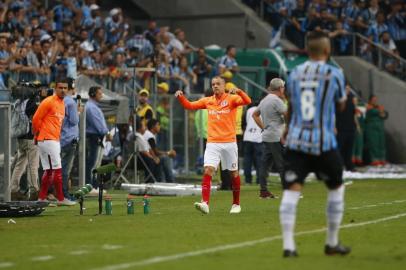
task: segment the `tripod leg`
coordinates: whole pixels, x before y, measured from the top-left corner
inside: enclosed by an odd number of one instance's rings
[[[113,184],[115,186],[116,186],[118,182],[122,179],[125,181],[123,182],[129,183],[129,181],[125,178],[124,173],[126,169],[130,163],[133,157],[134,157],[134,153],[132,153],[128,159],[125,164],[121,169],[121,171],[119,175],[115,180]]]
[[[102,213],[102,207],[103,191],[103,181],[101,180],[99,184],[99,193],[98,197],[99,209],[99,215],[103,214]]]
[[[79,202],[80,206],[80,215],[83,215],[83,206],[84,200],[83,196],[80,196]]]

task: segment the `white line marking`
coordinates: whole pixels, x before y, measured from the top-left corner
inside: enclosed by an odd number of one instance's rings
[[[255,240],[232,244],[225,245],[194,251],[182,253],[166,256],[159,256],[144,260],[140,261],[124,263],[120,264],[112,265],[99,268],[95,268],[94,270],[114,270],[125,269],[133,267],[149,265],[168,261],[172,261],[189,257],[198,256],[205,254],[228,250],[253,246],[258,244],[272,242],[276,240],[282,239],[282,235],[277,236],[269,237],[261,239]],[[375,224],[404,217],[406,216],[406,212],[401,214],[390,216],[384,218],[368,221],[357,223],[352,223],[341,226],[340,228],[343,229],[358,227],[373,224]],[[299,232],[295,234],[297,236],[326,232],[326,228],[322,228],[308,231]]]
[[[10,262],[0,262],[0,268],[6,268],[14,266],[14,263]]]
[[[82,255],[87,254],[90,252],[86,250],[76,250],[74,251],[69,252],[70,255]]]
[[[54,257],[50,255],[46,255],[44,256],[32,257],[31,260],[34,261],[48,261],[54,259]]]
[[[102,249],[109,250],[115,250],[123,248],[123,246],[119,245],[114,245],[104,244],[102,247]]]
[[[383,205],[391,205],[395,203],[402,203],[406,202],[406,200],[394,200],[396,201],[388,202],[384,202],[375,204],[367,205],[356,207],[351,207],[347,209],[353,210],[357,210],[362,209],[375,207]]]

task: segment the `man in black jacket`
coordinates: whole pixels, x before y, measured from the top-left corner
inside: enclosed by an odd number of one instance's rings
[[[344,162],[345,168],[348,171],[354,171],[354,166],[352,162],[352,153],[355,137],[356,126],[355,117],[355,113],[354,96],[351,92],[351,87],[347,84],[346,89],[347,98],[344,111],[336,112],[336,119],[337,137],[338,147],[342,158]]]

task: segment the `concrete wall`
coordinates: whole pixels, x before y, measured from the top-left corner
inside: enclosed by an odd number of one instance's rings
[[[361,91],[364,99],[367,99],[371,93],[377,95],[379,101],[389,113],[389,117],[385,122],[385,127],[387,146],[387,154],[389,162],[398,163],[406,163],[406,82],[397,79],[385,72],[381,71],[374,66],[356,57],[335,57],[334,59],[341,65],[348,80],[356,89]]]
[[[238,47],[257,48],[263,48],[268,46],[271,31],[271,27],[259,19],[253,11],[242,4],[237,0],[168,0],[164,1],[154,0],[133,0],[136,4],[150,14],[151,17],[157,19],[158,25],[168,25],[173,30],[179,27],[185,30],[187,37],[191,44],[198,46],[205,46],[215,44],[224,47],[229,44],[234,44]],[[255,36],[255,40],[248,40],[246,33],[248,31],[252,31]]]

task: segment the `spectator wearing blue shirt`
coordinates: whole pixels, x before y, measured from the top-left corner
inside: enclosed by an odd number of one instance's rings
[[[10,62],[10,54],[7,49],[8,48],[7,39],[6,37],[2,36],[0,38],[0,62],[7,64]]]
[[[370,25],[366,34],[368,36],[366,37],[372,38],[372,39],[374,43],[378,43],[379,41],[379,37],[380,37],[382,33],[389,31],[389,29],[386,23],[385,22],[385,14],[382,12],[378,12],[377,16],[376,17],[376,22]]]
[[[228,45],[226,48],[226,56],[225,54],[222,58],[221,56],[218,67],[218,74],[222,74],[228,70],[234,73],[239,71],[239,67],[237,62],[235,58],[236,56],[236,47],[233,45]]]
[[[396,0],[391,3],[391,13],[388,17],[388,23],[389,31],[393,40],[395,41],[397,47],[401,57],[406,59],[406,12],[402,12],[402,7],[403,1]]]
[[[8,90],[7,84],[7,80],[5,74],[6,69],[6,65],[2,64],[0,64],[0,91],[4,91]]]
[[[266,18],[273,27],[277,30],[281,27],[284,21],[290,13],[288,9],[288,5],[287,1],[281,0],[274,0],[269,3],[266,0]]]
[[[153,54],[154,51],[151,42],[142,35],[142,27],[138,26],[134,26],[134,36],[128,40],[127,39],[126,46],[129,49],[136,47],[140,53],[139,57],[143,59],[144,58]]]
[[[302,30],[301,26],[303,22],[306,18],[306,12],[304,0],[298,0],[296,9],[293,10],[291,15],[289,19],[289,23],[287,26],[286,30],[286,34],[290,41],[294,42],[299,48],[303,49],[304,47],[304,33]]]
[[[172,65],[170,65],[169,61],[169,57],[164,53],[160,53],[156,58],[155,60],[156,64],[158,81],[160,82],[164,82],[169,83],[171,78],[173,77],[174,71]]]
[[[62,0],[62,4],[55,6],[53,11],[54,13],[54,19],[56,26],[56,30],[62,30],[63,28],[63,23],[66,22],[70,22],[74,19],[75,13],[81,13],[81,12],[80,8],[79,11],[74,5],[73,1],[69,0]]]
[[[103,22],[101,17],[100,8],[98,5],[94,4],[93,3],[90,7],[90,16],[85,18],[82,22],[82,26],[86,28],[87,29],[91,29],[93,30],[98,28],[103,27]],[[93,36],[93,31],[91,33]]]
[[[121,11],[119,8],[115,8],[110,11],[110,17],[107,17],[105,21],[105,26],[107,34],[107,39],[108,43],[113,44],[117,43],[119,39],[125,37],[125,33],[128,29],[128,24],[124,24],[122,21]]]
[[[156,37],[160,31],[160,30],[157,26],[156,21],[152,20],[151,20],[148,22],[147,29],[144,33],[145,38],[149,40],[153,46],[154,45],[158,42],[157,41]]]
[[[95,29],[93,34],[91,43],[96,51],[100,51],[104,48],[106,47],[106,34],[104,28],[100,27]]]
[[[61,132],[61,155],[62,169],[63,191],[64,197],[67,199],[71,199],[69,192],[69,183],[68,185],[69,178],[76,152],[79,139],[79,113],[84,109],[74,101],[73,97],[76,93],[76,91],[73,79],[70,79],[68,83],[68,92],[64,98],[65,112],[65,116],[62,127]]]
[[[105,136],[107,141],[111,141],[112,139],[108,131],[107,125],[103,113],[99,107],[98,103],[102,100],[103,96],[102,89],[98,86],[94,86],[89,88],[89,99],[87,102],[85,107],[86,111],[86,162],[86,183],[91,183],[91,173],[93,169],[97,168],[101,164],[103,144],[102,143]],[[93,182],[92,185],[97,187],[97,182]]]
[[[349,35],[349,27],[347,23],[345,22],[337,21],[335,25],[335,30],[329,33],[330,38],[332,38],[332,43],[334,48],[334,52],[339,55],[349,55],[351,52],[352,37]]]
[[[179,61],[179,66],[175,66],[173,70],[173,75],[174,83],[179,87],[176,89],[180,89],[183,90],[186,94],[190,94],[192,89],[193,91],[194,89],[195,88],[191,86],[193,85],[194,87],[197,83],[197,77],[191,67],[189,67],[187,59],[184,55]]]
[[[94,1],[90,0],[84,0],[84,2],[81,8],[82,14],[82,25],[84,21],[90,18],[91,18],[91,4]]]
[[[351,28],[351,29],[356,28],[356,20],[360,14],[364,4],[364,0],[354,0],[352,3],[352,5],[348,5],[347,7],[343,9],[342,14],[342,18],[344,18],[348,24]]]
[[[319,13],[317,11],[315,8],[310,8],[312,9],[309,9],[307,16],[302,22],[301,29],[302,27],[302,32],[307,32],[315,30],[320,28],[322,24]]]

